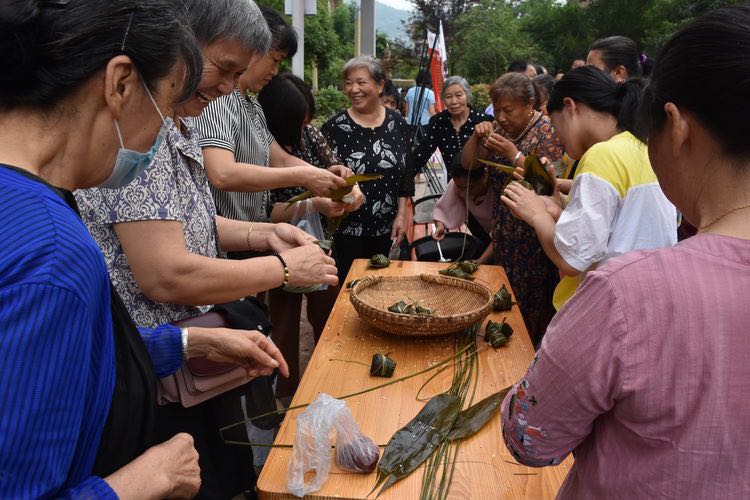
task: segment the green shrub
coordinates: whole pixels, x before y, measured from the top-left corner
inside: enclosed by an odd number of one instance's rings
[[[335,88],[321,88],[314,94],[316,111],[313,121],[313,125],[319,127],[329,119],[337,112],[347,108],[350,104],[348,98],[339,90]]]
[[[489,92],[489,85],[485,84],[475,84],[471,85],[471,89],[473,97],[472,107],[479,112],[483,112],[491,103]]]

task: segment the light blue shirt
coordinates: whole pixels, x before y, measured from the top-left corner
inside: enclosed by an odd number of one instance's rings
[[[425,88],[422,93],[421,114],[420,121],[421,125],[427,125],[430,119],[429,110],[430,105],[435,105],[435,97],[434,93],[431,89]],[[415,86],[409,89],[405,98],[408,105],[407,124],[412,124],[412,116],[417,107],[418,102],[417,101],[420,96],[420,87]]]

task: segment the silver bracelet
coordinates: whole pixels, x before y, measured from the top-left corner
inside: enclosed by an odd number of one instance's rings
[[[181,336],[182,357],[185,362],[188,358],[188,328],[180,328]]]
[[[513,160],[513,161],[512,165],[515,167],[517,162],[522,155],[523,153],[519,150],[517,154],[515,156]]]

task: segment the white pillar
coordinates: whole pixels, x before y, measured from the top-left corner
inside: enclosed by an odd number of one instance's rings
[[[375,20],[375,0],[361,0],[361,53],[364,55],[368,55],[375,56],[376,39]]]
[[[298,36],[298,49],[292,60],[292,70],[293,74],[304,80],[304,25],[305,9],[304,0],[292,0],[292,24]]]

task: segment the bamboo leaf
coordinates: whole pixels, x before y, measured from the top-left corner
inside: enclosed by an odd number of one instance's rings
[[[325,197],[329,198],[336,201],[340,201],[345,196],[351,192],[355,183],[374,181],[382,178],[384,176],[377,174],[355,174],[345,179],[346,183],[346,186],[329,192]],[[286,203],[291,204],[313,197],[313,193],[309,191],[306,191],[288,200]]]
[[[513,167],[500,164],[488,160],[482,159],[477,159],[478,162],[491,167],[505,173],[511,175],[515,173],[515,168]]]
[[[449,393],[444,393],[433,397],[409,423],[393,435],[386,446],[378,466],[379,476],[386,478],[380,493],[401,479],[407,476],[417,468],[432,455],[435,450],[446,437],[452,428],[460,409],[462,398]]]
[[[461,412],[457,417],[453,427],[447,437],[447,439],[452,441],[469,437],[473,435],[483,428],[493,415],[497,413],[501,404],[511,387],[508,387],[486,398],[474,405]]]

